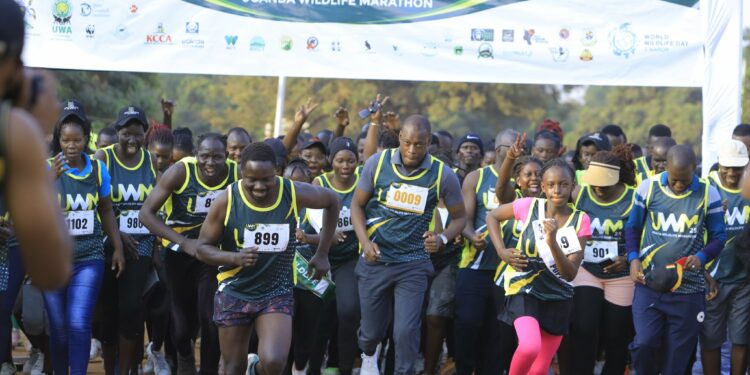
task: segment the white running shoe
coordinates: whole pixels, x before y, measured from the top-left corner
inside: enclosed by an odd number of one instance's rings
[[[302,370],[297,370],[295,365],[293,363],[292,370],[292,375],[306,375],[308,366],[306,365],[304,369]]]
[[[44,354],[40,352],[32,368],[31,367],[30,375],[44,375]]]
[[[155,375],[171,375],[171,371],[169,366],[165,358],[165,354],[160,351],[153,351],[151,342],[147,347],[148,362],[152,363],[152,370]]]
[[[32,348],[29,353],[29,357],[24,365],[22,370],[23,374],[27,375],[30,374],[41,352],[39,349],[33,348]]]
[[[368,356],[363,352],[361,356],[362,360],[360,372],[360,375],[380,375],[377,362],[378,358],[377,355],[377,351],[374,355]]]
[[[250,353],[249,355],[248,353],[247,359],[248,367],[247,365],[246,375],[256,375],[256,373],[255,368],[258,363],[260,359],[258,355],[254,353]]]
[[[91,339],[90,354],[90,358],[89,356],[90,361],[96,360],[95,359],[99,356],[100,356],[102,348],[101,345],[100,341],[94,338]]]

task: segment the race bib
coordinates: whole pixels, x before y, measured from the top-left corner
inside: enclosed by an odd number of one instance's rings
[[[618,243],[615,241],[590,241],[590,243],[586,245],[584,256],[584,261],[590,263],[600,263],[606,260],[616,258],[618,255]]]
[[[196,198],[196,203],[194,213],[207,213],[212,203],[219,195],[221,191],[209,191],[199,194]]]
[[[70,211],[66,213],[66,221],[70,235],[75,236],[90,235],[94,233],[94,210],[87,210],[85,211]]]
[[[351,220],[351,210],[347,207],[343,206],[339,214],[336,232],[345,232],[353,230],[353,226]]]
[[[134,210],[127,210],[120,213],[119,221],[119,225],[120,231],[130,234],[149,234],[149,230],[143,225],[138,216],[139,212]]]
[[[391,185],[386,198],[386,206],[396,210],[418,214],[424,214],[429,190],[423,187],[400,183],[396,183]]]
[[[498,207],[499,207],[500,203],[498,198],[496,194],[495,188],[489,188],[486,194],[486,199],[485,206],[488,211],[490,211]]]
[[[257,252],[282,252],[286,250],[288,245],[290,233],[289,224],[254,224],[246,227],[244,233],[244,247],[250,247],[254,246],[258,248]]]

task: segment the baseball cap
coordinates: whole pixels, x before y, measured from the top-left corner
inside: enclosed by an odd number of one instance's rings
[[[475,144],[479,148],[481,153],[485,152],[484,151],[484,146],[480,136],[474,133],[467,133],[467,134],[460,138],[456,148],[456,152],[459,152],[458,151],[463,144],[469,142]]]
[[[75,100],[70,100],[63,102],[64,106],[60,115],[58,119],[58,124],[61,124],[70,117],[74,117],[83,122],[84,123],[89,124],[89,121],[87,117],[83,107],[81,103]]]
[[[748,151],[744,143],[740,141],[732,139],[728,144],[722,145],[719,151],[718,158],[719,165],[725,167],[743,167],[747,165],[750,160],[748,156]]]
[[[618,183],[619,177],[620,167],[592,161],[589,163],[589,167],[584,172],[582,178],[582,183],[592,186],[598,186],[603,187],[612,186]]]
[[[688,257],[684,257],[673,263],[659,267],[655,267],[647,273],[645,277],[646,285],[655,290],[663,293],[672,292],[678,289],[681,285],[684,270],[684,266]]]
[[[323,142],[318,138],[316,137],[311,137],[306,141],[302,143],[300,147],[300,151],[315,147],[318,147],[325,154],[327,154],[327,149]]]
[[[121,109],[118,113],[117,119],[115,123],[115,129],[119,130],[125,126],[132,121],[136,121],[142,125],[145,131],[147,129],[149,124],[144,111],[140,108],[136,106],[128,106]]]
[[[602,151],[603,150],[607,150],[607,151],[611,150],[611,145],[608,138],[603,134],[599,132],[589,134],[583,137],[579,140],[578,145],[581,146],[587,143],[592,143],[596,146],[598,150]]]
[[[354,141],[347,137],[338,137],[332,141],[331,145],[331,149],[330,156],[333,158],[339,151],[346,150],[350,151],[356,156],[358,155],[357,150],[357,146]]]
[[[276,157],[276,163],[277,167],[281,167],[285,166],[286,162],[287,155],[287,151],[282,141],[276,138],[270,138],[263,141],[267,144],[272,148],[274,153]]]

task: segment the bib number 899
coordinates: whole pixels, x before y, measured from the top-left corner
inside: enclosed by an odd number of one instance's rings
[[[259,232],[254,234],[254,241],[255,245],[279,245],[279,233],[261,233]]]

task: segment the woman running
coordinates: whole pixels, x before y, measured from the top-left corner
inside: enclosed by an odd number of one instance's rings
[[[198,234],[210,207],[225,188],[239,178],[236,163],[227,159],[225,142],[220,134],[208,133],[199,138],[196,156],[182,159],[166,171],[141,210],[141,217],[147,228],[163,239],[163,244],[168,250],[165,260],[165,266],[171,301],[171,313],[178,356],[178,370],[182,373],[195,373],[195,361],[192,342],[196,329],[200,326],[201,338],[201,374],[213,374],[217,373],[220,354],[218,349],[218,333],[211,319],[213,311],[213,296],[217,288],[216,267],[205,264],[195,258]],[[166,204],[166,223],[158,217],[157,212]]]
[[[598,342],[604,343],[606,361],[601,373],[605,375],[623,375],[627,363],[628,345],[632,340],[633,334],[631,305],[633,300],[634,286],[629,274],[623,230],[633,204],[636,175],[631,151],[627,145],[621,145],[610,151],[600,151],[593,155],[582,177],[583,184],[576,200],[576,209],[587,213],[591,220],[592,240],[585,248],[582,266],[573,282],[574,288],[572,323],[569,334],[564,339],[559,358],[561,375],[593,373],[596,360]]]
[[[115,355],[119,351],[119,374],[125,374],[132,369],[136,370],[141,361],[139,354],[141,350],[145,310],[142,298],[147,279],[152,269],[152,255],[155,238],[138,219],[138,211],[156,183],[156,170],[154,161],[149,152],[143,148],[144,136],[149,124],[143,109],[133,106],[120,109],[115,126],[118,136],[118,143],[97,151],[94,156],[105,163],[111,176],[112,198],[115,214],[119,224],[120,235],[127,259],[127,267],[119,278],[110,270],[105,271],[102,293],[103,320],[102,345],[106,374],[115,374]],[[106,247],[113,247],[115,242],[113,238],[109,236]]]
[[[501,259],[511,267],[505,271],[504,282],[507,299],[505,308],[502,313],[503,321],[516,327],[519,344],[510,366],[509,375],[534,374],[546,374],[552,359],[569,324],[568,316],[572,305],[573,287],[571,283],[577,273],[582,257],[582,250],[590,235],[590,223],[587,215],[572,208],[569,204],[575,183],[575,173],[564,160],[554,159],[546,163],[542,171],[542,190],[546,198],[521,198],[492,210],[486,219],[491,239]],[[516,249],[506,249],[499,223],[513,219],[524,222]]]
[[[120,277],[124,270],[125,262],[121,240],[112,206],[110,176],[103,162],[90,159],[88,147],[91,131],[90,124],[80,104],[69,100],[53,132],[52,150],[54,157],[47,160],[55,175],[59,202],[65,214],[69,232],[74,240],[74,260],[73,273],[68,286],[53,292],[45,292],[44,297],[50,324],[50,353],[54,372],[61,374],[85,374],[87,370],[91,340],[91,320],[105,272],[103,239],[105,232],[111,243],[111,272],[114,277]]]

